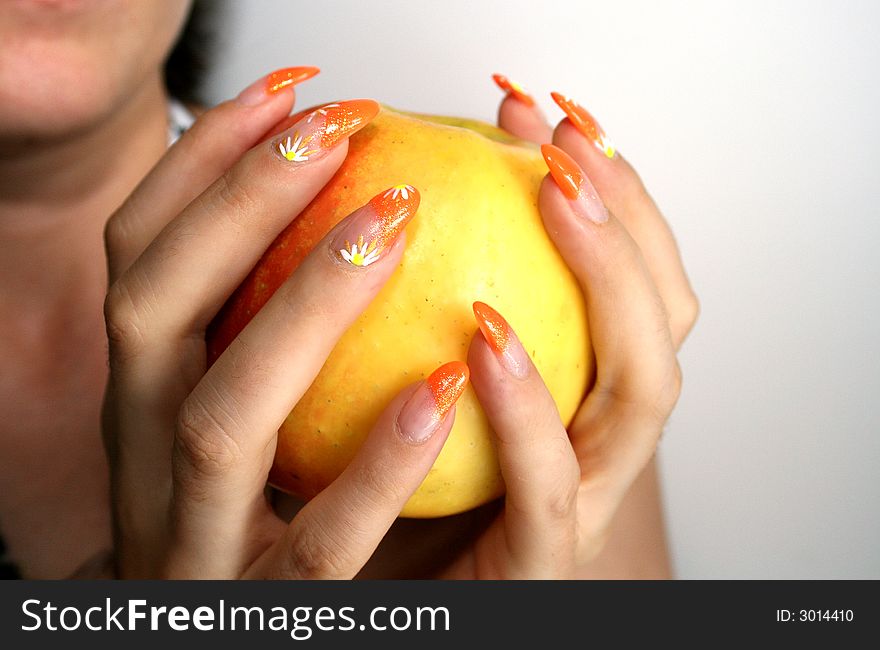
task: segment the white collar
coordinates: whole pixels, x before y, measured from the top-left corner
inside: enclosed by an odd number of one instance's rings
[[[190,110],[180,102],[173,98],[169,98],[167,104],[168,126],[168,146],[172,146],[184,132],[191,127],[195,120],[195,117]]]

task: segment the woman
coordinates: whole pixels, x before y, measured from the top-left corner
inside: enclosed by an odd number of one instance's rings
[[[368,204],[335,228],[219,361],[205,372],[204,326],[288,220],[292,206],[304,207],[342,164],[349,136],[376,114],[372,101],[343,102],[295,127],[314,136],[309,147],[290,150],[285,136],[263,140],[293,109],[295,85],[316,71],[293,67],[257,81],[234,99],[204,113],[170,150],[168,96],[161,66],[189,12],[188,2],[95,3],[24,0],[2,5],[0,25],[0,354],[6,363],[0,384],[0,526],[10,557],[26,578],[105,574],[123,577],[286,577],[419,576],[496,578],[598,576],[661,577],[669,574],[651,457],[680,387],[676,350],[695,321],[697,308],[670,231],[634,172],[584,110],[566,98],[556,98],[568,115],[553,131],[519,87],[498,78],[508,93],[499,110],[501,127],[542,144],[550,173],[541,187],[540,208],[548,231],[584,289],[597,361],[597,382],[566,432],[539,376],[502,316],[480,306],[467,364],[447,365],[393,399],[347,472],[288,521],[275,513],[290,508],[264,490],[278,423],[291,408],[290,393],[306,388],[339,336],[388,278],[405,248],[406,205],[395,223]],[[394,518],[433,462],[454,420],[454,401],[469,379],[495,430],[507,492],[504,501],[460,516],[425,523]],[[340,253],[337,238],[363,228],[384,228],[388,243],[373,263],[356,265]],[[341,291],[364,298],[344,305],[324,300]],[[280,342],[275,336],[278,317],[291,323]],[[272,329],[276,352],[264,353]],[[100,405],[108,384],[103,426]],[[98,437],[103,428],[109,463]]]

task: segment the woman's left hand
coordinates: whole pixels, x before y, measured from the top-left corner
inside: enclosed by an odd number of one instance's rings
[[[561,421],[555,403],[511,326],[487,304],[475,303],[475,313],[481,332],[473,340],[468,355],[472,384],[492,426],[507,491],[502,511],[464,554],[443,572],[444,577],[503,579],[512,578],[566,578],[600,552],[620,502],[654,454],[662,429],[679,396],[682,377],[675,353],[697,318],[697,303],[684,272],[672,234],[632,167],[612,147],[593,118],[570,100],[556,99],[569,115],[552,133],[553,144],[541,147],[551,171],[541,187],[539,203],[545,227],[580,284],[585,297],[596,366],[595,382],[567,430]],[[552,134],[536,108],[511,93],[502,105],[499,116],[500,126],[524,139],[548,142]]]

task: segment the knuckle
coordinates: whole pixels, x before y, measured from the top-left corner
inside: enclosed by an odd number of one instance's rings
[[[148,200],[136,192],[128,197],[120,208],[115,211],[104,225],[103,234],[104,245],[111,271],[117,267],[122,260],[127,264],[131,264],[135,257],[144,251],[145,244],[139,242],[141,235],[149,229],[144,226],[151,222]],[[117,274],[125,270],[120,268],[116,270]]]
[[[676,356],[670,354],[669,361],[647,373],[633,373],[628,379],[620,378],[607,384],[597,384],[596,388],[622,416],[651,419],[662,425],[668,418],[680,396],[682,387],[682,372]]]
[[[576,484],[567,481],[561,483],[549,493],[547,500],[547,513],[554,519],[569,519],[576,508],[578,490]]]
[[[677,304],[673,318],[674,327],[685,334],[689,333],[697,321],[700,313],[700,303],[695,293],[691,290],[687,289],[677,302]]]
[[[518,470],[509,479],[505,505],[520,515],[537,520],[566,520],[571,519],[576,507],[580,481],[580,468],[568,437],[537,440],[535,448],[523,449],[520,464],[528,457],[531,471]]]
[[[143,348],[145,339],[144,333],[145,329],[136,300],[126,283],[119,281],[110,286],[104,302],[104,314],[106,330],[111,354],[127,357],[135,355]]]
[[[308,526],[300,525],[295,527],[287,550],[288,556],[287,561],[292,568],[293,573],[302,579],[323,579],[347,576],[346,568],[348,564],[339,548],[327,541],[332,538],[326,535],[318,523],[312,520]]]
[[[111,255],[115,254],[123,249],[127,241],[129,236],[127,224],[122,212],[116,211],[108,220],[105,225],[103,233],[106,251]]]
[[[214,196],[220,207],[216,212],[229,222],[234,228],[240,228],[248,225],[253,226],[253,219],[251,215],[259,213],[259,200],[257,196],[248,186],[241,177],[239,172],[233,168],[223,173],[216,182]]]
[[[190,396],[182,405],[177,418],[175,432],[175,457],[181,460],[199,477],[203,478],[221,476],[241,461],[243,457],[242,449],[225,425],[200,401]]]
[[[700,303],[698,297],[692,290],[688,290],[686,300],[686,310],[685,310],[687,322],[692,326],[698,320],[700,312]]]

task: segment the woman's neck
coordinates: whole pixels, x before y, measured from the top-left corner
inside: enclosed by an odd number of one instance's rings
[[[0,147],[0,278],[0,312],[10,313],[4,307],[27,310],[32,307],[45,310],[68,302],[70,289],[78,286],[81,293],[84,282],[94,287],[104,282],[102,231],[107,219],[162,154],[167,146],[166,95],[158,73],[97,126],[63,139],[54,138]]]

